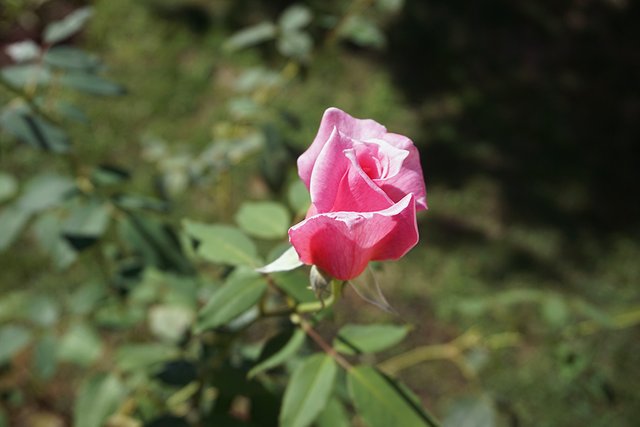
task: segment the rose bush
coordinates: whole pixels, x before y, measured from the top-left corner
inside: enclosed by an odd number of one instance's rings
[[[304,220],[289,229],[290,241],[303,263],[317,266],[338,280],[348,280],[360,275],[370,261],[395,260],[407,253],[418,241],[416,211],[426,209],[426,192],[418,151],[411,140],[404,136],[388,132],[384,126],[372,120],[355,118],[336,108],[329,108],[324,114],[317,134],[311,146],[298,159],[298,174],[310,191],[311,205]]]

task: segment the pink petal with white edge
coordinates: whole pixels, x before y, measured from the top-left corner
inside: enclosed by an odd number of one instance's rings
[[[394,260],[404,256],[418,241],[418,233],[416,221],[416,205],[413,195],[409,194],[399,202],[387,209],[376,212],[361,213],[353,212],[337,212],[315,215],[292,227],[289,231],[289,239],[304,264],[315,265],[337,279],[348,280],[356,277],[363,272],[369,261]]]
[[[373,120],[369,119],[357,119],[337,108],[332,107],[326,110],[323,115],[318,132],[311,146],[299,157],[297,161],[299,176],[309,189],[312,171],[317,158],[335,128],[344,134],[356,139],[364,139],[380,137],[386,133],[386,128]]]

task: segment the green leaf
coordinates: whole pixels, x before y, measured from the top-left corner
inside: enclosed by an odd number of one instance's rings
[[[316,420],[315,425],[318,427],[350,427],[351,425],[350,419],[348,414],[341,403],[337,398],[334,397],[329,399],[329,401]]]
[[[333,359],[325,354],[315,354],[307,359],[296,368],[285,391],[280,417],[280,426],[285,427],[304,427],[310,425],[324,408],[332,391],[337,371],[337,367]]]
[[[384,34],[376,24],[375,22],[361,15],[351,15],[340,29],[340,36],[348,39],[355,43],[364,47],[371,47],[377,49],[385,48],[386,42],[386,38]]]
[[[251,378],[260,373],[281,365],[291,359],[298,351],[304,343],[306,334],[300,328],[293,331],[284,331],[274,337],[267,342],[261,354],[257,363],[249,372],[247,376]]]
[[[176,343],[180,341],[193,322],[194,314],[192,310],[183,306],[166,304],[168,305],[156,305],[149,310],[149,329],[154,335],[164,341]]]
[[[17,204],[22,210],[33,213],[41,211],[57,205],[75,188],[74,182],[70,179],[66,177],[50,173],[43,173],[32,178],[27,184],[21,197],[18,199]]]
[[[46,334],[37,341],[32,360],[33,371],[41,380],[49,380],[55,373],[57,365],[57,360],[56,355],[57,351],[57,342],[55,336],[51,334]]]
[[[309,287],[309,272],[305,269],[297,269],[292,271],[271,273],[271,276],[275,281],[278,287],[286,292],[291,297],[295,299],[299,303],[313,302],[318,300],[315,294]]]
[[[77,253],[67,241],[62,237],[61,230],[61,220],[54,212],[46,212],[38,217],[34,225],[34,230],[37,241],[41,248],[48,253],[57,269],[62,270],[67,268],[77,260]]]
[[[148,343],[146,344],[130,344],[124,345],[118,348],[115,358],[118,368],[124,371],[137,371],[174,358],[179,354],[177,348],[171,345],[156,343]]]
[[[61,68],[70,69],[92,70],[99,66],[101,62],[97,56],[89,53],[77,48],[69,46],[55,46],[48,50],[43,57],[44,62],[49,65]]]
[[[0,251],[7,249],[15,240],[19,235],[31,216],[30,213],[15,206],[9,206],[0,212]]]
[[[376,5],[379,10],[385,13],[397,13],[403,8],[404,4],[404,0],[376,0]]]
[[[116,96],[125,94],[126,92],[124,87],[116,83],[112,82],[94,74],[83,72],[75,72],[62,75],[59,80],[60,84],[84,92],[96,95],[109,96]]]
[[[74,426],[81,427],[102,427],[106,419],[110,416],[115,413],[125,396],[126,392],[124,384],[113,374],[98,374],[86,380],[81,386],[77,394],[73,412]]]
[[[387,324],[380,324],[362,325],[348,324],[341,328],[333,343],[336,350],[342,353],[352,355],[360,353],[372,353],[384,350],[397,344],[405,338],[410,329],[410,327]]]
[[[236,222],[244,231],[253,236],[261,238],[272,239],[282,238],[287,235],[287,232],[290,225],[290,216],[286,208],[279,203],[271,202],[244,202],[241,206],[235,217]]]
[[[284,33],[279,37],[277,45],[278,51],[285,56],[300,59],[306,59],[309,55],[313,47],[313,40],[307,32],[302,31],[292,30]]]
[[[70,327],[60,341],[58,351],[58,356],[59,360],[70,362],[85,366],[89,365],[98,359],[102,352],[102,343],[98,334],[93,328],[85,324],[77,323]]]
[[[307,211],[310,205],[310,197],[309,192],[306,187],[303,181],[299,180],[296,180],[289,186],[287,194],[289,203],[292,208],[293,208],[297,215],[304,215]]]
[[[89,199],[88,201],[77,203],[70,209],[70,215],[62,227],[62,234],[67,240],[76,250],[80,251],[90,246],[98,240],[104,233],[108,226],[111,214],[109,206],[96,199]]]
[[[278,23],[280,27],[283,31],[298,30],[308,25],[311,21],[313,17],[312,13],[308,7],[298,4],[294,4],[283,11],[279,18]]]
[[[30,342],[32,335],[29,329],[23,326],[15,325],[8,325],[0,328],[0,366],[7,362],[17,353],[24,349]]]
[[[358,412],[369,427],[408,426],[416,427],[423,426],[435,427],[438,425],[399,384],[394,382],[380,373],[374,368],[367,366],[359,366],[347,371],[347,380],[349,392]]]
[[[0,172],[0,203],[4,202],[12,197],[16,194],[18,188],[18,184],[16,179],[11,175],[7,173]]]
[[[55,299],[45,295],[35,295],[30,298],[28,306],[26,308],[26,317],[34,323],[40,326],[46,327],[47,326],[52,326],[59,320],[60,310],[58,304]]]
[[[225,43],[224,47],[230,51],[234,51],[258,44],[274,38],[277,32],[277,28],[272,22],[263,22],[244,29],[230,36]]]
[[[297,253],[293,247],[290,247],[280,255],[277,259],[270,263],[256,270],[257,271],[263,273],[270,273],[277,272],[290,271],[295,269],[303,265],[299,258]]]
[[[0,71],[0,77],[12,86],[16,88],[22,88],[33,85],[45,85],[51,82],[52,76],[50,71],[41,65],[37,64],[22,64],[3,67]]]
[[[78,9],[71,13],[61,20],[53,22],[47,25],[44,30],[44,41],[48,44],[54,44],[67,38],[82,29],[92,14],[92,7],[84,7]]]
[[[494,427],[496,424],[496,413],[492,400],[485,396],[479,396],[477,397],[466,397],[458,400],[452,405],[442,423],[442,427]]]
[[[198,255],[209,261],[219,263],[241,266],[241,265],[250,266],[255,268],[261,265],[254,242],[238,229],[234,227],[223,225],[211,225],[195,222],[188,220],[184,220],[183,223],[186,233],[194,239],[200,242],[197,251]]]
[[[21,107],[10,108],[4,111],[0,116],[0,125],[10,134],[35,148],[58,153],[64,153],[70,150],[70,140],[63,130],[31,112],[27,108],[20,106]]]
[[[263,277],[251,271],[243,270],[237,270],[229,277],[224,285],[213,294],[207,304],[204,306],[199,315],[200,319],[197,326],[198,331],[217,327],[237,317],[246,311],[252,306],[257,303],[261,296],[266,291],[267,285]]]

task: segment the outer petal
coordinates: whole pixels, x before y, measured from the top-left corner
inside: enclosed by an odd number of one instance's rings
[[[399,259],[419,241],[416,220],[414,195],[409,194],[399,202],[387,209],[376,212],[363,213],[349,212],[337,212],[315,215],[292,227],[289,231],[289,239],[303,263],[317,266],[339,280],[350,280],[363,272],[370,260]]]
[[[351,138],[358,139],[363,139],[380,137],[386,133],[386,128],[373,120],[367,119],[357,119],[339,109],[333,107],[326,110],[323,115],[318,132],[312,144],[298,159],[297,164],[300,177],[307,186],[309,188],[313,168],[317,158],[335,128]]]
[[[397,147],[408,151],[409,155],[404,161],[400,172],[394,176],[385,179],[373,180],[394,202],[399,200],[407,194],[410,193],[414,194],[418,210],[423,210],[427,209],[426,188],[420,161],[420,156],[418,150],[410,139],[401,135],[391,133],[387,133],[382,139]]]

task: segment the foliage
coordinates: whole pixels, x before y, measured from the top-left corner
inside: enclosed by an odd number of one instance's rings
[[[457,168],[504,162],[493,146],[481,142],[463,149],[454,141],[467,128],[454,126],[463,112],[489,106],[474,87],[463,87],[459,93],[439,94],[410,106],[383,67],[397,61],[400,50],[384,50],[407,34],[393,27],[400,14],[411,22],[423,16],[415,3],[388,0],[349,2],[310,2],[282,6],[248,0],[252,13],[238,18],[234,2],[106,1],[58,15],[27,43],[11,44],[11,63],[0,70],[1,102],[0,242],[2,277],[0,285],[0,424],[27,423],[39,416],[54,425],[100,426],[227,425],[342,426],[437,425],[433,411],[445,426],[570,425],[601,419],[597,425],[628,425],[637,406],[637,278],[638,242],[624,234],[597,239],[575,232],[582,253],[563,256],[574,241],[548,223],[513,222],[500,216],[502,192],[496,181]],[[309,279],[286,245],[286,229],[305,215],[309,195],[295,176],[295,158],[312,140],[322,109],[336,103],[432,143],[426,153],[430,212],[420,224],[426,244],[400,263],[373,269],[399,318],[365,304],[348,286],[332,283],[321,301],[308,289]],[[389,307],[376,284],[355,289],[380,307]],[[35,2],[8,2],[11,19],[38,9]],[[451,169],[460,173],[446,182],[447,166],[428,159],[461,153]],[[452,10],[435,2],[431,23]],[[530,15],[544,21],[544,12],[528,10]],[[446,75],[460,76],[453,65]]]

